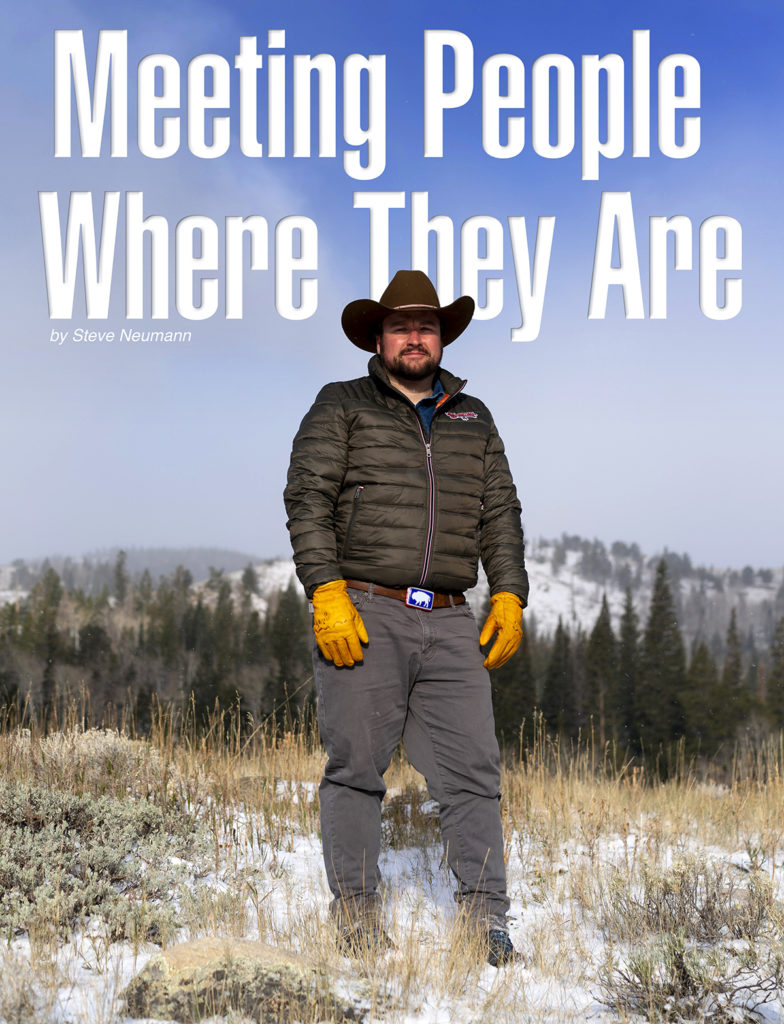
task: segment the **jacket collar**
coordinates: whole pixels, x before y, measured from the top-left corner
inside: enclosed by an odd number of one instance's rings
[[[368,369],[371,379],[379,382],[396,395],[401,394],[390,381],[387,373],[378,354],[372,356],[368,364]],[[467,381],[457,377],[444,368],[440,366],[438,374],[447,395],[452,396],[465,387]]]

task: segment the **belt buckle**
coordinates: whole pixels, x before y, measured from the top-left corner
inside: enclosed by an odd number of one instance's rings
[[[421,610],[431,611],[434,606],[435,592],[418,587],[410,587],[406,589],[405,604]]]

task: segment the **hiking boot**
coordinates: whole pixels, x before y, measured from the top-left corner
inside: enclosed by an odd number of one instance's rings
[[[381,954],[394,947],[382,924],[379,901],[376,894],[360,894],[355,896],[335,899],[329,909],[338,929],[337,946],[344,956],[359,958],[372,954]]]
[[[490,926],[487,931],[486,946],[487,960],[490,965],[496,968],[522,958],[515,949],[506,929],[495,926]]]
[[[353,925],[348,925],[341,929],[338,935],[337,945],[340,952],[345,956],[351,958],[361,958],[371,955],[381,955],[394,947],[390,938],[379,922],[358,922]]]
[[[482,939],[482,946],[489,964],[496,968],[522,959],[521,955],[516,951],[510,938],[505,913],[479,915],[475,920]]]

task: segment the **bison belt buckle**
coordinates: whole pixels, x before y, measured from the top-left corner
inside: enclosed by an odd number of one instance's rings
[[[435,595],[433,591],[427,590],[417,587],[408,587],[406,593],[405,600],[405,604],[411,607],[429,611],[433,609]]]

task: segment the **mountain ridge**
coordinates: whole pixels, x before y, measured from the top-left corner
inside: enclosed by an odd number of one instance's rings
[[[701,638],[720,654],[732,609],[736,612],[738,629],[747,650],[770,648],[776,623],[784,613],[784,567],[755,569],[748,565],[742,569],[693,566],[688,555],[669,552],[646,556],[636,543],[615,542],[608,547],[603,542],[565,534],[557,539],[536,538],[527,543],[526,561],[532,586],[526,617],[530,629],[551,636],[559,620],[573,632],[592,630],[605,593],[615,629],[622,613],[626,591],[629,587],[641,625],[646,621],[656,566],[662,558],[667,562],[679,623],[687,644]],[[205,592],[207,578],[216,571],[222,572],[238,592],[243,570],[252,564],[259,579],[258,595],[254,595],[254,605],[265,614],[271,596],[295,579],[294,560],[284,557],[263,559],[227,548],[128,548],[123,566],[132,580],[137,580],[145,570],[167,576],[180,564],[192,574],[196,591]],[[0,604],[21,600],[49,566],[57,571],[68,590],[79,586],[87,592],[112,591],[115,564],[121,549],[117,548],[88,554],[78,560],[60,556],[29,563],[19,559],[10,566],[0,566]],[[487,596],[487,582],[480,570],[480,581],[467,596],[478,615]]]

